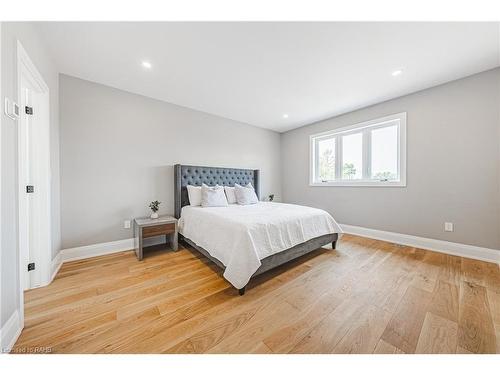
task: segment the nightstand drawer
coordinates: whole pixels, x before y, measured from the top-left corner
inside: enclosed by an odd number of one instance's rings
[[[175,225],[176,224],[172,223],[170,224],[165,224],[146,227],[145,226],[142,230],[142,234],[144,238],[149,237],[150,237],[169,234],[175,232]]]

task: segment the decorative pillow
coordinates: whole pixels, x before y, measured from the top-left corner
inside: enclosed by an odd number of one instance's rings
[[[224,188],[227,199],[228,204],[236,204],[237,202],[237,200],[235,194],[235,187],[225,186]]]
[[[244,187],[238,184],[235,184],[235,193],[236,199],[238,204],[243,205],[247,205],[254,204],[258,203],[258,198],[252,185],[250,183]]]
[[[216,185],[215,187],[211,187],[203,184],[201,188],[201,207],[220,207],[227,206],[228,204],[224,190],[223,186]]]
[[[188,194],[189,202],[191,206],[200,206],[201,204],[201,188],[202,187],[198,186],[187,185]]]

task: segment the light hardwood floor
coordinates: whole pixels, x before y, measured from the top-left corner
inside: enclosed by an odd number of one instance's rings
[[[220,271],[194,250],[181,247],[179,252],[157,251],[147,253],[144,261],[138,263],[132,251],[64,264],[53,283],[46,287],[25,292],[25,328],[13,351],[22,352],[36,347],[59,353],[432,353],[500,353],[500,273],[498,265],[353,236],[345,235],[335,251],[321,249],[252,280],[243,298],[221,276]]]

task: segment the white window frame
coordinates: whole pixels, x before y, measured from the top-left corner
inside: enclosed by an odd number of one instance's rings
[[[406,112],[399,113],[328,131],[316,134],[310,135],[310,186],[339,186],[358,187],[362,186],[373,187],[406,187],[406,145],[407,141],[406,136]],[[371,143],[370,139],[371,134],[371,130],[387,126],[389,122],[394,122],[399,119],[398,134],[398,170],[399,180],[377,180],[366,178],[366,176],[370,176],[371,160],[371,155],[370,151]],[[363,144],[368,146],[363,146],[363,174],[364,178],[355,180],[341,179],[342,151],[342,147],[341,136],[357,133],[363,133]],[[335,138],[335,155],[336,179],[327,181],[316,181],[316,176],[317,164],[320,160],[316,157],[317,147],[317,141],[329,138]]]

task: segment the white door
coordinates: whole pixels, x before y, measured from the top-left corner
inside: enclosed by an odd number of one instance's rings
[[[19,175],[20,179],[19,194],[23,195],[25,199],[20,199],[21,205],[20,210],[24,211],[26,219],[20,229],[21,269],[24,269],[23,275],[24,283],[24,290],[39,286],[41,282],[40,275],[40,269],[36,267],[39,255],[37,250],[40,243],[39,232],[40,225],[39,220],[39,215],[34,214],[40,205],[40,195],[37,190],[38,181],[37,164],[35,157],[37,154],[37,140],[36,136],[37,116],[37,101],[38,95],[33,84],[28,77],[23,76],[21,80],[21,113],[19,135],[22,139],[19,140],[20,152],[23,156],[20,163],[20,171]],[[30,271],[28,269],[28,264],[34,264],[34,269]]]
[[[50,135],[50,117],[49,88],[19,41],[17,41],[17,79],[18,101],[20,108],[20,118],[18,122],[18,156],[19,160],[18,169],[18,219],[19,269],[18,276],[20,311],[20,325],[24,328],[24,290],[46,285],[51,282],[52,268],[51,211]],[[34,263],[35,269],[28,272],[29,263]],[[33,193],[28,193],[26,188],[31,185],[34,189]],[[32,114],[26,113],[26,107],[32,108]]]

